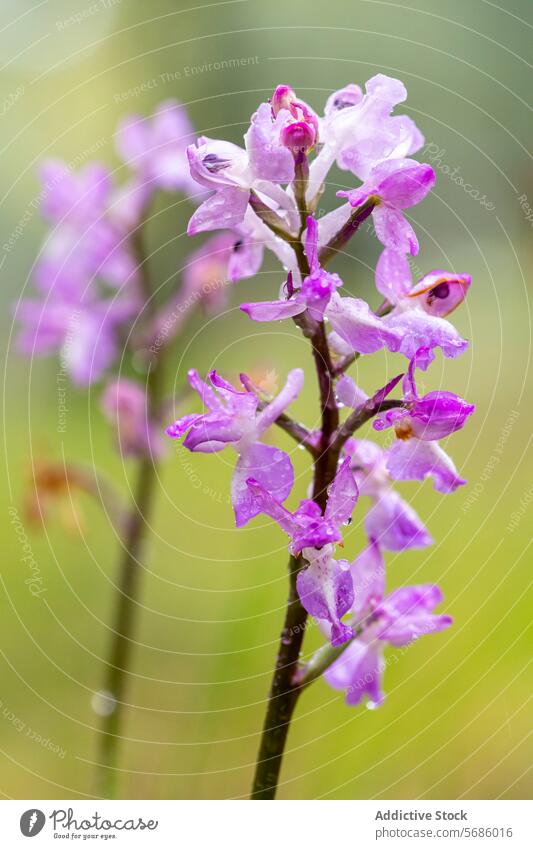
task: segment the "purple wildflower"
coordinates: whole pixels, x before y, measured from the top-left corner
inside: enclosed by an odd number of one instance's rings
[[[320,122],[319,132],[322,149],[310,167],[310,198],[314,197],[335,161],[342,170],[350,171],[361,180],[366,181],[373,167],[383,160],[394,160],[414,154],[423,146],[424,138],[412,120],[406,115],[391,116],[392,110],[407,97],[406,89],[400,81],[379,73],[366,82],[364,96],[359,86],[351,84],[331,95],[327,101],[324,118]]]
[[[309,275],[305,277],[300,288],[293,290],[293,280],[291,272],[285,288],[288,296],[284,299],[263,302],[247,303],[241,305],[241,310],[247,313],[252,320],[262,322],[282,319],[298,315],[308,310],[310,317],[317,321],[323,320],[325,312],[333,293],[343,283],[337,275],[326,272],[320,265],[318,258],[318,229],[316,220],[311,215],[307,220],[305,250],[310,270]]]
[[[338,561],[333,558],[334,543],[342,541],[340,526],[349,522],[358,496],[358,490],[348,459],[340,467],[328,493],[328,500],[324,515],[316,503],[307,499],[302,501],[293,514],[281,504],[256,480],[249,478],[247,484],[258,504],[258,511],[270,515],[290,537],[289,551],[295,556],[301,553],[309,565],[297,575],[297,588],[302,604],[309,613],[319,620],[326,620],[331,625],[331,640],[333,645],[338,645],[353,637],[353,631],[340,621],[353,602],[353,591],[347,561]]]
[[[415,369],[420,362],[425,363],[430,353],[429,348],[421,348],[412,359],[404,381],[404,407],[385,412],[372,423],[377,431],[393,426],[398,440],[388,451],[387,467],[394,480],[422,480],[432,475],[437,490],[445,493],[453,491],[466,482],[460,478],[452,461],[439,445],[437,441],[462,428],[475,408],[453,393],[439,391],[430,393],[420,398],[417,393],[414,377]]]
[[[198,185],[191,176],[188,166],[186,151],[194,131],[185,109],[178,101],[170,99],[159,104],[151,118],[134,115],[129,116],[120,123],[116,133],[115,142],[117,151],[122,160],[135,174],[135,186],[146,201],[155,190],[180,191],[191,195],[198,194]]]
[[[357,189],[336,193],[341,197],[347,197],[352,207],[358,207],[371,197],[378,199],[372,212],[372,216],[377,237],[387,247],[401,253],[417,254],[419,248],[416,234],[402,213],[403,210],[421,202],[435,184],[435,174],[431,166],[408,159],[393,159],[378,164],[372,170],[367,181]]]
[[[445,357],[455,357],[464,352],[468,344],[445,317],[462,303],[472,280],[468,274],[454,274],[441,270],[435,270],[426,275],[414,286],[409,265],[405,256],[395,251],[387,249],[382,252],[376,268],[376,285],[379,291],[395,307],[384,319],[384,324],[401,338],[400,352],[410,360],[421,346],[432,348],[440,347]],[[433,358],[432,353],[420,367],[426,367]]]
[[[106,418],[116,427],[116,441],[121,455],[136,457],[146,456],[159,457],[164,453],[164,446],[158,424],[151,422],[148,416],[146,393],[138,384],[125,378],[121,378],[111,382],[106,386],[101,399],[101,406]]]
[[[125,235],[113,218],[109,211],[113,196],[113,189],[109,172],[105,167],[95,163],[88,164],[78,173],[73,172],[66,164],[58,160],[48,160],[41,166],[40,173],[43,185],[43,197],[42,210],[44,218],[54,225],[41,250],[35,267],[35,281],[39,290],[46,293],[51,291],[60,292],[61,296],[71,298],[78,293],[96,277],[112,286],[120,286],[135,276],[136,268],[135,262],[130,253]]]
[[[425,547],[433,543],[431,536],[416,512],[392,486],[392,478],[387,468],[388,452],[370,440],[350,439],[344,447],[344,452],[349,457],[359,490],[360,495],[369,497],[372,503],[365,516],[364,525],[368,537],[376,540],[382,548],[392,551],[401,551],[411,548]]]
[[[369,698],[368,707],[377,707],[383,703],[384,697],[382,682],[384,667],[383,654],[386,644],[398,647],[407,645],[424,635],[444,630],[452,624],[451,616],[435,615],[432,610],[442,601],[442,593],[436,585],[428,584],[401,588],[385,596],[385,572],[383,559],[379,546],[371,539],[369,545],[352,564],[351,569],[354,591],[354,601],[352,612],[354,623],[361,625],[361,633],[324,674],[326,681],[335,689],[345,690],[347,705],[357,705],[365,695]]]
[[[252,518],[261,512],[256,500],[245,482],[251,477],[258,481],[275,501],[283,501],[291,491],[294,477],[291,461],[286,453],[274,447],[260,442],[259,438],[298,396],[303,386],[304,375],[302,369],[293,369],[289,374],[285,385],[278,395],[262,411],[258,410],[259,400],[253,391],[239,392],[213,370],[209,375],[211,386],[202,381],[195,369],[189,372],[189,382],[209,412],[186,415],[167,428],[167,434],[173,438],[179,438],[186,434],[183,445],[191,451],[209,453],[219,452],[231,444],[239,456],[232,478],[231,493],[237,527],[242,527]],[[249,385],[248,379],[242,375],[243,385]]]

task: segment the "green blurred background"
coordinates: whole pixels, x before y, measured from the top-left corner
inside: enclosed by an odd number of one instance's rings
[[[529,153],[531,2],[510,0],[501,8],[484,0],[413,0],[409,5],[379,0],[331,0],[326,4],[250,0],[182,6],[171,0],[60,0],[2,2],[1,162],[2,246],[25,219],[14,248],[1,250],[2,335],[6,342],[4,401],[5,480],[2,529],[0,647],[0,793],[15,798],[89,797],[94,791],[94,762],[98,758],[91,696],[101,685],[119,543],[102,511],[86,497],[78,503],[81,531],[67,532],[60,507],[50,513],[45,530],[32,530],[22,512],[35,464],[40,458],[73,459],[98,467],[127,496],[134,469],[116,455],[98,405],[100,386],[87,393],[69,387],[66,434],[57,433],[57,360],[22,360],[14,349],[11,304],[29,285],[32,265],[46,230],[33,203],[39,189],[34,169],[44,155],[82,161],[94,156],[119,169],[112,138],[118,117],[135,111],[147,115],[160,100],[175,96],[186,104],[198,132],[239,142],[254,108],[280,82],[288,82],[318,110],[331,90],[382,72],[402,78],[410,92],[405,111],[417,121],[430,145],[425,157],[437,169],[437,188],[412,216],[421,244],[419,269],[446,267],[473,274],[471,294],[453,320],[472,344],[460,361],[437,361],[423,383],[452,389],[477,404],[476,416],[448,447],[468,484],[451,497],[440,496],[428,484],[401,486],[437,540],[432,549],[387,557],[389,588],[420,581],[440,582],[455,627],[391,655],[385,681],[387,700],[379,711],[346,707],[341,696],[319,681],[302,697],[290,735],[280,791],[281,798],[521,798],[528,794],[528,600],[532,478],[527,448],[531,429],[531,393],[529,388],[531,227],[524,204],[533,205],[533,185]],[[187,455],[173,445],[161,473],[157,509],[144,555],[143,590],[120,763],[123,798],[233,798],[247,795],[286,595],[286,541],[278,529],[264,520],[236,532],[227,495],[233,457]],[[236,307],[241,301],[273,296],[280,282],[280,270],[268,260],[258,276],[233,289],[228,312],[212,321],[197,314],[177,347],[168,391],[182,384],[187,367],[218,368],[231,377],[243,369],[281,384],[289,368],[303,364],[311,377],[294,413],[311,426],[317,413],[309,351],[290,325],[252,327]],[[150,225],[151,266],[158,280],[172,287],[188,252],[201,244],[183,235],[191,206],[166,197]],[[350,290],[376,303],[371,269],[379,251],[375,239],[363,233],[336,267]],[[32,598],[10,507],[20,513],[47,592]],[[352,373],[368,391],[399,367],[397,357],[364,358]],[[353,557],[363,544],[360,510],[346,536],[345,556]],[[300,451],[293,458],[299,475],[294,498],[303,497],[308,481],[308,460]],[[315,628],[306,637],[306,653],[320,643]],[[449,175],[460,174],[474,189],[469,195]],[[294,450],[285,435],[274,435],[279,446]],[[226,59],[222,71],[208,68]],[[65,23],[76,12],[84,19]]]

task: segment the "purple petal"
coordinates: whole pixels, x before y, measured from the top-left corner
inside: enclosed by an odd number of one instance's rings
[[[445,615],[433,615],[431,611],[442,601],[442,594],[439,587],[431,584],[401,588],[391,593],[381,605],[375,614],[383,617],[384,623],[379,635],[380,639],[386,640],[395,646],[403,646],[426,634],[443,630],[452,624],[452,617]]]
[[[200,205],[191,218],[187,228],[188,235],[194,235],[200,232],[226,228],[231,229],[241,223],[244,217],[248,203],[249,191],[238,188],[229,187],[220,189]]]
[[[258,401],[257,397],[255,393],[247,390],[243,392],[238,390],[230,383],[223,378],[213,369],[209,374],[210,381],[224,401],[229,415],[240,418],[243,421],[248,420],[252,423],[257,409]]]
[[[408,294],[409,298],[420,304],[423,310],[430,315],[442,318],[449,314],[461,304],[465,298],[471,283],[471,277],[467,274],[459,274],[455,275],[442,270],[435,270],[424,276]]]
[[[360,86],[353,84],[349,84],[341,89],[336,91],[330,95],[326,103],[324,114],[327,116],[339,111],[359,104],[363,98],[363,94]]]
[[[292,299],[289,300],[283,300],[248,303],[241,304],[240,309],[248,315],[252,320],[260,322],[266,322],[286,319],[298,315],[306,310],[306,303]]]
[[[250,477],[246,479],[246,485],[253,495],[258,512],[270,516],[291,538],[298,528],[293,514],[289,511],[268,492],[258,481]]]
[[[338,287],[342,285],[342,281],[337,274],[331,274],[321,269],[317,266],[316,270],[304,279],[301,289],[297,297],[302,299],[306,304],[310,315],[316,321],[322,321],[331,297]]]
[[[383,557],[379,546],[375,539],[370,538],[368,547],[363,550],[352,563],[350,569],[353,581],[354,595],[353,611],[357,620],[366,613],[372,611],[383,598],[385,589],[385,566]]]
[[[335,391],[338,402],[343,405],[355,409],[368,400],[369,396],[361,389],[357,386],[351,376],[345,374],[337,381]]]
[[[188,433],[183,442],[184,447],[193,452],[214,453],[222,450],[228,445],[239,441],[243,435],[242,426],[227,414],[216,412],[199,416],[191,425]]]
[[[386,346],[391,351],[398,351],[401,344],[401,337],[381,319],[373,313],[367,303],[360,299],[343,297],[333,294],[327,309],[327,315],[334,332],[350,345],[353,351],[361,353],[372,353]]]
[[[462,428],[465,424],[467,419],[474,411],[475,405],[469,404],[453,392],[435,391],[427,394],[421,399],[417,400],[411,410],[411,418],[410,425],[413,436],[426,441],[432,441],[441,439]]]
[[[333,646],[340,645],[353,637],[353,629],[343,624],[340,619],[350,608],[353,602],[353,586],[350,571],[343,569],[332,557],[329,547],[315,553],[308,566],[299,573],[297,579],[297,590],[303,607],[315,618],[329,622],[331,626],[331,642]],[[307,552],[311,549],[304,549],[304,558]]]
[[[261,434],[276,421],[276,420],[298,396],[303,388],[304,380],[304,373],[302,369],[297,368],[290,371],[287,377],[287,381],[282,389],[278,394],[265,408],[258,416],[256,421],[257,433]]]
[[[369,508],[365,518],[365,529],[368,536],[377,540],[381,547],[390,551],[402,551],[409,548],[422,548],[432,544],[433,540],[417,514],[403,498],[391,488],[387,488],[375,498],[374,504]]]
[[[381,163],[373,170],[369,180],[377,184],[377,192],[386,204],[398,209],[405,209],[421,202],[433,187],[435,183],[435,174],[431,166],[407,159],[399,159]]]
[[[376,236],[385,247],[401,254],[409,253],[415,257],[418,253],[419,247],[417,237],[412,227],[401,211],[385,204],[383,204],[374,208],[372,215]]]
[[[269,103],[262,103],[252,118],[250,128],[244,137],[252,171],[257,178],[276,183],[291,183],[294,177],[294,160],[291,152],[280,143],[280,134],[285,118],[286,110],[281,110],[276,120],[272,120],[272,111]]]
[[[202,414],[188,414],[175,421],[174,423],[166,428],[166,434],[172,438],[181,438],[189,429],[200,418]]]
[[[239,187],[243,189],[249,189],[250,183],[248,172],[248,158],[246,152],[241,148],[229,142],[217,140],[211,140],[203,137],[198,140],[197,145],[190,145],[187,149],[187,155],[191,174],[195,181],[206,188],[222,189],[226,187]]]
[[[346,458],[340,466],[333,481],[328,490],[328,496],[325,517],[326,521],[332,522],[338,526],[349,522],[358,498],[358,490],[354,475],[350,467],[350,458]]]
[[[384,666],[383,659],[383,647],[376,641],[369,643],[356,638],[345,650],[338,659],[324,674],[327,683],[335,689],[346,690],[346,704],[353,706],[359,704],[365,694],[369,700],[369,706],[377,707],[383,703],[382,678]]]
[[[396,304],[409,293],[412,283],[412,277],[410,267],[405,255],[390,249],[386,248],[381,254],[376,267],[375,277],[377,290],[392,304]]]
[[[260,269],[263,261],[264,247],[262,243],[246,236],[239,238],[239,234],[237,233],[229,259],[227,269],[228,278],[233,282],[254,276]]]
[[[225,411],[224,405],[213,389],[205,382],[201,379],[196,369],[189,369],[187,376],[189,384],[193,390],[197,392],[204,406],[211,411]]]
[[[410,360],[421,347],[435,348],[440,347],[445,357],[450,358],[456,357],[463,353],[468,346],[468,342],[461,337],[453,325],[445,319],[427,315],[421,310],[415,308],[407,311],[394,312],[384,318],[384,322],[390,330],[398,334],[401,339],[400,352]],[[424,363],[418,362],[418,367],[425,370],[433,358],[433,353]]]
[[[391,476],[394,480],[423,480],[429,476],[433,477],[435,489],[444,493],[452,492],[458,487],[467,482],[459,477],[453,461],[436,442],[425,442],[414,438],[405,441],[397,440],[388,451],[387,467]]]
[[[289,496],[294,480],[294,472],[289,456],[278,448],[260,443],[254,443],[241,454],[235,468],[231,483],[231,494],[237,527],[242,527],[252,518],[264,512],[279,522],[283,521],[287,526],[293,527],[290,523],[290,515],[280,504]],[[250,479],[255,483],[251,486],[247,484]]]

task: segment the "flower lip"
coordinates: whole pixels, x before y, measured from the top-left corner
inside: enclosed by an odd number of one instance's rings
[[[409,299],[417,299],[426,313],[439,317],[445,317],[460,305],[465,298],[471,283],[471,277],[467,274],[460,274],[454,275],[444,271],[435,270],[426,275],[406,294]]]

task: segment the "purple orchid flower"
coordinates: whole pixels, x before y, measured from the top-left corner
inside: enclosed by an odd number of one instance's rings
[[[387,452],[372,441],[351,438],[344,444],[343,453],[350,458],[351,468],[355,476],[360,495],[367,496],[371,499],[372,505],[367,512],[364,522],[367,536],[376,539],[383,548],[394,551],[402,551],[408,548],[424,547],[432,544],[433,540],[417,514],[410,506],[392,487],[392,480],[386,466]],[[343,375],[338,381],[336,387],[336,395],[338,402],[345,406],[356,409],[371,399],[348,375]],[[402,374],[388,383],[372,400],[384,399],[402,377]]]
[[[376,540],[383,549],[394,551],[403,551],[410,548],[421,548],[433,544],[433,540],[427,529],[414,509],[393,489],[391,476],[387,468],[388,452],[370,440],[351,439],[344,445],[344,454],[350,458],[351,468],[355,476],[360,495],[369,497],[372,503],[365,516],[364,524],[367,536]]]
[[[326,272],[320,265],[318,258],[318,226],[316,221],[311,215],[307,220],[307,226],[305,248],[310,270],[310,274],[304,278],[301,287],[297,290],[293,290],[293,277],[291,271],[285,287],[288,298],[272,301],[249,303],[242,304],[240,308],[253,320],[261,322],[283,319],[296,316],[308,310],[311,317],[317,321],[322,321],[329,302],[336,289],[342,282],[338,275]]]
[[[188,375],[190,384],[210,412],[183,416],[165,430],[171,438],[179,438],[186,434],[183,446],[194,452],[215,453],[230,445],[235,449],[239,456],[232,478],[231,493],[237,527],[242,527],[262,510],[245,482],[251,477],[257,480],[275,501],[284,501],[292,489],[294,477],[291,461],[285,452],[259,441],[260,437],[298,396],[303,386],[304,377],[302,369],[294,369],[289,372],[286,384],[277,396],[263,410],[258,411],[259,400],[253,391],[239,392],[213,370],[209,375],[212,388],[202,380],[194,369]],[[243,374],[240,379],[245,387],[250,385],[250,380]]]
[[[281,109],[275,117],[269,103],[263,103],[252,118],[250,127],[245,136],[245,149],[231,143],[201,137],[195,146],[190,146],[187,152],[192,177],[201,185],[215,192],[196,211],[189,222],[188,233],[192,235],[202,231],[223,228],[234,228],[243,221],[252,189],[270,206],[287,219],[289,229],[297,224],[297,212],[294,200],[279,185],[288,183],[294,178],[294,161],[292,153],[281,141],[281,131],[290,116],[289,110]]]
[[[431,441],[441,439],[462,428],[476,407],[468,403],[454,393],[443,391],[431,392],[422,397],[418,395],[415,379],[415,371],[420,362],[425,363],[430,352],[430,348],[424,347],[419,349],[411,360],[403,382],[403,406],[386,412],[375,419],[373,426],[377,431],[393,426],[398,439],[405,440],[414,437],[420,440]]]
[[[149,420],[148,415],[146,393],[138,384],[125,378],[121,378],[111,382],[106,386],[101,399],[101,407],[104,414],[116,430],[116,442],[121,455],[127,457],[140,457],[147,456],[159,458],[164,454],[165,448],[160,432],[159,425]]]
[[[376,266],[376,285],[378,290],[395,307],[384,319],[386,326],[402,338],[400,352],[410,359],[420,347],[441,348],[445,357],[457,357],[469,346],[445,317],[460,305],[466,296],[471,280],[469,274],[454,274],[441,270],[435,270],[426,275],[413,287],[410,267],[405,256],[393,250],[384,249]],[[432,353],[422,366],[426,366],[434,358]]]
[[[319,130],[321,149],[310,169],[310,183],[308,197],[312,198],[320,188],[334,162],[343,170],[350,171],[361,180],[367,180],[373,167],[383,160],[402,158],[416,153],[423,146],[424,138],[412,120],[406,115],[391,116],[392,110],[407,97],[406,89],[400,81],[379,73],[366,82],[364,96],[359,86],[351,84],[336,92],[328,98],[324,117],[320,122]]]
[[[136,264],[129,250],[125,235],[109,211],[113,196],[113,189],[109,170],[96,163],[87,164],[79,173],[74,172],[61,160],[46,160],[41,167],[40,174],[43,185],[42,196],[42,212],[45,219],[54,225],[42,248],[37,261],[34,274],[35,283],[40,291],[47,293],[53,290],[70,299],[78,295],[85,286],[96,277],[112,286],[120,286],[136,276]]]
[[[444,630],[452,624],[452,618],[447,615],[435,615],[433,609],[442,602],[442,593],[436,585],[428,584],[401,588],[385,596],[385,572],[382,554],[376,541],[371,539],[369,545],[352,564],[351,569],[354,590],[353,619],[362,629],[360,634],[324,674],[325,679],[334,689],[345,690],[347,705],[357,705],[365,695],[369,699],[368,707],[374,708],[380,706],[384,700],[382,681],[385,665],[383,659],[384,648],[387,644],[397,647],[408,645],[423,635]]]
[[[129,187],[129,203],[132,203],[132,196],[137,189],[142,204],[146,203],[153,192],[158,189],[169,191],[181,191],[188,195],[198,194],[198,185],[191,176],[187,162],[186,151],[194,134],[193,127],[183,106],[176,100],[170,99],[159,104],[150,119],[134,114],[120,122],[115,139],[116,150],[123,161],[135,174],[134,185]]]
[[[380,199],[372,212],[372,216],[377,237],[387,247],[401,253],[417,254],[419,249],[417,236],[401,211],[421,202],[433,187],[436,179],[435,174],[430,165],[422,164],[410,159],[395,159],[382,162],[373,168],[367,181],[357,189],[336,193],[340,197],[347,197],[352,207],[358,207],[372,196]]]
[[[17,304],[16,315],[22,326],[17,341],[19,350],[29,356],[44,356],[54,353],[60,353],[63,368],[68,372],[74,383],[85,386],[99,380],[119,354],[119,330],[124,323],[129,322],[138,313],[139,305],[136,297],[129,295],[111,300],[101,300],[90,294],[78,299],[64,297],[57,295],[38,300],[24,299]]]
[[[333,559],[334,543],[342,541],[340,526],[349,522],[358,496],[358,490],[349,460],[345,460],[340,467],[334,480],[329,489],[326,509],[324,515],[315,501],[303,500],[293,514],[281,504],[255,479],[249,477],[247,484],[258,505],[258,511],[270,515],[290,537],[289,551],[296,556],[301,553],[309,565],[297,575],[297,588],[302,604],[307,611],[318,620],[325,620],[331,625],[331,641],[333,645],[338,645],[353,637],[353,630],[342,623],[341,618],[353,603],[353,590],[347,562]]]
[[[451,492],[466,482],[458,476],[454,463],[438,444],[437,440],[441,439],[462,428],[475,407],[453,393],[440,391],[430,393],[420,398],[417,393],[414,377],[415,369],[420,362],[425,363],[430,353],[429,348],[420,348],[412,359],[404,381],[404,407],[388,411],[376,419],[372,425],[378,431],[393,426],[398,439],[388,452],[387,467],[394,480],[424,480],[428,475],[434,478],[435,489],[444,493]]]
[[[330,298],[326,312],[332,331],[330,339],[333,347],[338,353],[346,352],[350,353],[355,352],[363,354],[373,353],[385,347],[392,352],[400,351],[402,340],[398,332],[388,326],[384,319],[376,315],[364,300],[350,297],[341,297],[336,291]]]

